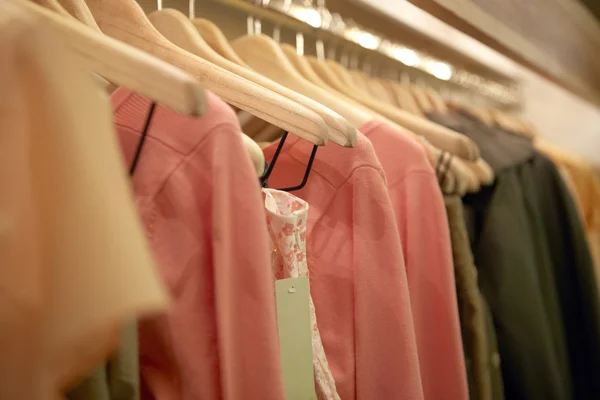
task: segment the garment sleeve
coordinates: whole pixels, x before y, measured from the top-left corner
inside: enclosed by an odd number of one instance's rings
[[[356,319],[356,391],[358,400],[403,398],[404,399],[423,399],[423,394],[419,372],[414,330],[400,237],[394,218],[394,214],[384,179],[380,173],[370,167],[357,169],[352,176],[356,183],[353,187],[353,202],[354,280],[355,284],[354,291]]]
[[[240,132],[221,132],[228,135],[227,142],[219,142],[215,159],[217,164],[213,170],[213,216],[215,301],[223,399],[246,399],[282,400],[284,396],[277,326],[274,288],[264,207],[257,178],[248,155],[243,146]]]
[[[21,26],[19,37],[2,30],[0,49],[1,84],[5,89],[0,106],[0,139],[2,143],[0,184],[9,195],[0,200],[0,266],[0,293],[0,326],[7,327],[0,335],[1,371],[0,398],[52,398],[106,358],[118,342],[118,327],[123,321],[166,307],[167,297],[158,276],[135,209],[125,171],[116,143],[108,99],[100,93],[89,78],[42,23]],[[18,5],[6,4],[9,17]]]
[[[389,189],[397,224],[400,231],[406,265],[410,299],[414,321],[421,374],[425,398],[463,400],[468,398],[468,389],[462,344],[449,230],[443,197],[434,176],[430,171],[410,171],[406,177]]]

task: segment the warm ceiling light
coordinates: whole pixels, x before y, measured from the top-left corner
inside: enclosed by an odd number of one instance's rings
[[[348,29],[344,32],[344,36],[351,41],[360,45],[361,47],[373,50],[377,49],[381,43],[382,39],[368,32],[362,30],[358,28],[352,28]]]
[[[369,33],[365,32],[360,32],[357,39],[358,44],[365,48],[370,49],[375,49],[379,46],[380,40],[380,39],[373,35]]]
[[[441,80],[446,80],[446,81],[450,80],[453,74],[452,68],[448,64],[441,62],[435,61],[433,62],[429,62],[426,67],[426,70],[437,78]]]
[[[320,13],[316,10],[311,8],[306,8],[294,7],[288,12],[296,18],[302,21],[315,28],[321,27],[322,21]]]
[[[413,67],[419,64],[420,59],[416,52],[410,49],[406,48],[399,48],[394,50],[394,56],[400,61],[404,64],[408,66]]]

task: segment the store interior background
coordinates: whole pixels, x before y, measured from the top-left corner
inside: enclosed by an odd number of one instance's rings
[[[591,161],[596,167],[600,168],[600,102],[591,101],[569,90],[555,80],[529,68],[444,22],[406,0],[330,0],[325,3],[327,8],[342,15],[344,19],[376,21],[383,27],[388,27],[384,34],[388,37],[393,34],[393,39],[411,45],[443,60],[448,60],[453,66],[455,62],[468,64],[513,81],[519,85],[520,106],[517,113],[533,124],[539,133],[552,142]],[[226,32],[230,40],[236,31],[240,36],[246,33],[245,15],[240,13],[237,20],[231,17],[232,9],[212,0],[197,0],[194,5],[196,17],[204,17],[216,22],[221,26],[234,24]],[[187,14],[189,10],[189,0],[162,0],[162,8],[175,8]],[[156,9],[158,3],[154,0],[138,0],[146,12]],[[586,18],[592,18],[593,14],[582,3],[579,7],[586,12]],[[456,0],[427,0],[431,2],[452,3]],[[578,0],[552,0],[552,2],[578,2]],[[593,22],[600,33],[600,24],[595,18]],[[460,0],[459,4],[472,3],[466,0]],[[263,33],[271,34],[267,26]],[[544,24],[544,20],[539,20],[538,24]],[[413,0],[414,4],[421,0]]]

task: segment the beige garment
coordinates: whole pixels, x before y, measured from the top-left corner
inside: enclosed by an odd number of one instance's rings
[[[586,235],[594,263],[597,281],[600,286],[600,179],[594,167],[587,161],[573,154],[569,153],[550,143],[538,138],[535,143],[536,148],[551,159],[557,166],[570,192],[574,199],[586,231]]]
[[[121,159],[111,121],[111,109],[107,98],[101,95],[88,74],[80,69],[47,26],[26,14],[15,1],[0,0],[0,168],[0,366],[0,399],[21,399],[34,400],[59,398],[62,389],[102,361],[118,342],[118,327],[126,321],[147,312],[161,310],[166,306],[167,296],[158,278],[132,201],[125,168]]]
[[[491,314],[479,288],[477,272],[470,246],[469,238],[465,223],[462,201],[457,195],[444,197],[450,231],[460,317],[463,343],[464,347],[471,400],[497,400],[504,399],[504,394],[497,343]]]

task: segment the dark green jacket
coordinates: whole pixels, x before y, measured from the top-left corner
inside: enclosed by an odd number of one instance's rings
[[[139,400],[140,396],[139,381],[139,369],[137,328],[135,323],[130,323],[124,328],[122,332],[120,345],[116,353],[105,363],[94,371],[66,394],[66,400]]]
[[[493,187],[484,188],[480,193],[464,197],[466,220],[479,277],[480,288],[491,309],[498,339],[506,398],[510,400],[583,400],[600,399],[600,309],[594,269],[583,227],[573,201],[555,165],[545,157],[537,153],[529,141],[523,137],[479,125],[475,120],[462,125],[463,132],[479,145],[482,157],[493,167],[498,177]]]

